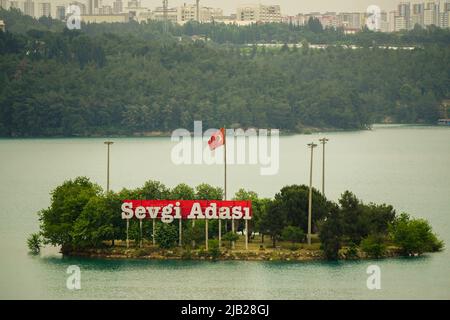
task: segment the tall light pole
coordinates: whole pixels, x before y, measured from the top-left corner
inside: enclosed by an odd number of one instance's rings
[[[322,193],[324,197],[325,195],[325,145],[329,140],[329,139],[324,137],[324,138],[318,140],[322,143],[323,149],[322,147],[323,151],[322,168]]]
[[[106,141],[103,143],[107,145],[107,186],[106,190],[108,194],[109,193],[110,179],[110,145],[111,145],[115,142],[110,141]]]
[[[312,214],[312,182],[313,162],[313,151],[316,146],[317,148],[317,144],[313,143],[309,143],[308,146],[311,150],[310,175],[309,194],[308,218],[308,232],[307,237],[308,245],[312,244],[311,243],[311,234]]]

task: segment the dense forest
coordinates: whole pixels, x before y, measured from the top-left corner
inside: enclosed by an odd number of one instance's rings
[[[406,33],[384,34],[364,31],[354,36],[345,35],[339,30],[325,30],[315,23],[302,27],[274,24],[245,27],[190,23],[183,26],[170,25],[166,33],[161,23],[95,24],[82,26],[81,30],[68,31],[61,22],[47,18],[37,20],[14,11],[0,10],[0,18],[6,22],[8,32],[0,32],[0,137],[53,136],[124,135],[155,131],[167,132],[180,127],[191,129],[194,120],[203,120],[204,128],[220,126],[274,128],[295,132],[316,129],[363,129],[380,120],[407,123],[434,123],[441,115],[441,101],[449,98],[450,31],[436,28],[416,29]],[[272,48],[255,45],[262,42],[298,43],[298,46]],[[416,45],[414,50],[381,49],[377,45]],[[308,43],[336,44],[324,49],[312,49]],[[337,44],[356,44],[360,49],[348,49]],[[194,34],[210,40],[190,40]]]

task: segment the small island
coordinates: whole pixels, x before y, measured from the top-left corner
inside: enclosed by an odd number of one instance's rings
[[[418,256],[424,253],[442,251],[445,244],[434,234],[428,220],[413,218],[406,213],[398,214],[392,206],[384,204],[364,203],[349,191],[345,191],[337,203],[329,200],[318,190],[313,189],[312,223],[313,234],[311,244],[306,243],[308,216],[308,187],[303,185],[284,186],[273,199],[261,198],[254,192],[240,189],[232,199],[251,201],[253,214],[246,233],[243,221],[235,220],[233,228],[230,221],[224,221],[221,225],[221,244],[217,238],[219,227],[218,220],[208,221],[208,244],[205,243],[205,220],[198,220],[167,224],[157,220],[154,227],[149,219],[129,221],[128,228],[121,216],[121,203],[127,199],[148,199],[217,200],[223,198],[223,189],[206,184],[201,184],[193,188],[185,184],[180,184],[171,189],[157,181],[147,181],[142,188],[124,189],[118,192],[104,192],[100,186],[83,177],[78,177],[55,188],[51,194],[51,205],[39,212],[40,231],[29,236],[27,243],[31,253],[38,254],[42,245],[60,246],[63,255],[115,259],[172,259],[195,260],[242,260],[297,261],[380,258],[402,256]],[[181,242],[179,237],[180,225],[183,236]]]

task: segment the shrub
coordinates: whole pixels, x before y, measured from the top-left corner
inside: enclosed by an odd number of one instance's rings
[[[239,238],[239,236],[235,233],[231,231],[230,231],[223,236],[223,240],[229,242],[229,247],[231,247],[233,241],[237,241]]]
[[[356,244],[352,242],[349,246],[344,252],[345,258],[349,259],[353,259],[358,258],[358,248]]]
[[[302,229],[298,227],[292,226],[286,226],[282,231],[282,232],[281,236],[284,241],[291,241],[292,243],[299,242],[303,242],[305,238],[305,235]]]
[[[341,214],[339,210],[334,210],[320,226],[320,233],[319,235],[321,243],[321,248],[324,252],[325,257],[330,260],[337,260],[339,257],[339,252],[341,245],[343,234],[343,230],[344,228]]]
[[[434,252],[442,250],[444,245],[442,241],[438,239],[436,235],[432,231],[432,229],[427,220],[421,219],[411,219],[409,215],[404,213],[394,220],[390,227],[391,236],[395,244],[399,246],[404,254],[421,254],[425,252]]]
[[[161,248],[166,249],[173,248],[176,244],[178,239],[178,235],[176,227],[171,224],[161,223],[159,223],[157,228],[155,238],[157,242]]]
[[[375,258],[379,258],[384,256],[386,252],[386,246],[384,242],[384,238],[382,236],[376,235],[369,235],[369,236],[363,239],[360,244],[361,250],[365,252],[369,257]]]
[[[27,243],[30,253],[35,254],[39,254],[41,247],[41,239],[39,234],[38,233],[34,233],[30,235],[27,240]]]
[[[216,260],[220,257],[221,253],[218,240],[210,240],[208,243],[208,253],[210,257],[214,260]]]
[[[192,258],[192,253],[190,249],[187,249],[183,251],[181,257],[182,260],[191,260]]]

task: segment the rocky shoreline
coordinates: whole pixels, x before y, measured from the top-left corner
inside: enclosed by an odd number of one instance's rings
[[[146,247],[148,248],[114,248],[65,250],[63,254],[67,256],[76,257],[114,259],[136,259],[159,260],[216,260],[225,261],[229,260],[244,261],[312,261],[325,260],[322,250],[316,249],[300,249],[296,250],[280,249],[248,250],[232,250],[228,249],[222,250],[216,257],[209,252],[202,249],[192,250],[177,248],[170,250],[166,250],[158,248]],[[355,260],[370,259],[375,257],[370,257],[359,251],[356,253],[349,254],[343,249],[339,255],[339,260]],[[391,248],[386,251],[384,256],[378,258],[388,258],[402,256],[397,248]]]

